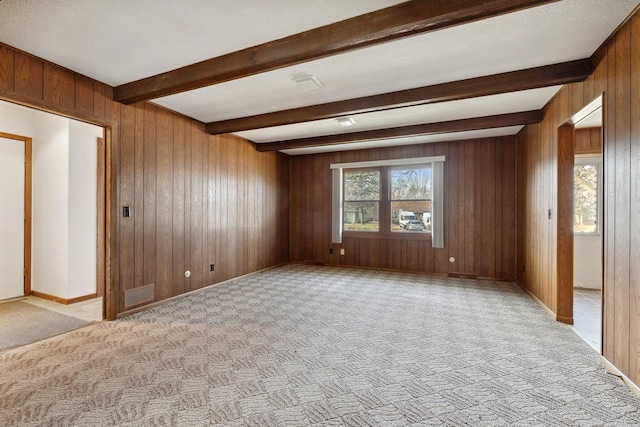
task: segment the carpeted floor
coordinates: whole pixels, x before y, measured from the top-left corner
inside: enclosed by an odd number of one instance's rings
[[[31,343],[88,325],[90,323],[85,321],[49,310],[19,300],[0,303],[0,351],[6,349]]]
[[[242,426],[304,426],[308,425],[387,426],[421,425],[478,426],[631,426],[640,424],[640,400],[598,363],[599,355],[567,326],[554,321],[514,284],[319,267],[290,265],[221,285],[118,321],[96,324],[32,345],[0,353],[0,425]]]

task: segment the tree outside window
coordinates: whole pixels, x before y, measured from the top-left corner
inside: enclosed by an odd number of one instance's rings
[[[343,209],[343,231],[357,231],[407,233],[431,233],[431,165],[414,165],[410,167],[381,167],[374,169],[349,170],[344,172],[343,177],[344,184]],[[380,222],[389,225],[380,229]]]
[[[574,165],[574,233],[595,234],[598,230],[597,224],[598,214],[598,177],[599,179],[598,166],[596,163]]]
[[[379,212],[380,190],[380,172],[377,170],[373,171],[350,171],[344,173],[344,184],[343,229],[350,231],[379,231]]]

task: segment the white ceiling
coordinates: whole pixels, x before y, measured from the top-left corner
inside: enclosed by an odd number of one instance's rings
[[[640,0],[563,0],[547,5],[374,46],[154,100],[157,104],[204,122],[216,121],[360,97],[551,64],[589,57],[638,5]],[[399,0],[134,0],[1,0],[0,5],[0,41],[111,85],[118,85],[403,2]],[[356,125],[341,129],[334,119],[237,132],[241,136],[258,143],[468,118],[542,108],[560,88],[553,87],[515,93],[355,115]],[[517,133],[521,126],[470,132],[459,135],[418,137],[285,151],[291,154],[413,143],[437,140],[471,138]],[[316,75],[324,85],[315,91],[303,92],[293,83],[293,77],[300,73]]]

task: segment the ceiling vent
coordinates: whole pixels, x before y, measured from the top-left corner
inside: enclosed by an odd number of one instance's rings
[[[340,118],[336,119],[340,125],[341,126],[345,127],[354,125],[355,124],[355,120],[351,117],[342,117],[344,118]]]
[[[306,92],[307,91],[315,90],[319,88],[323,85],[316,76],[312,75],[301,75],[299,76],[294,76],[293,79],[301,90]]]

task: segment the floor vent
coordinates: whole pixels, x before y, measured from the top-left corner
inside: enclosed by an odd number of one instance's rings
[[[124,309],[136,306],[141,304],[148,303],[154,301],[155,297],[155,284],[150,284],[144,286],[124,291]]]
[[[453,278],[468,279],[472,279],[477,280],[478,278],[477,274],[467,273],[463,273],[449,272],[447,276]]]

